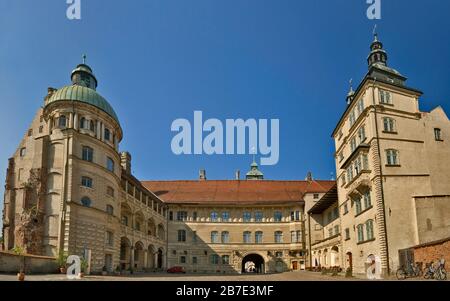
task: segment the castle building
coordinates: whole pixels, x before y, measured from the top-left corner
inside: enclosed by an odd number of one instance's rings
[[[407,78],[396,70],[388,66],[388,55],[376,34],[368,58],[368,72],[355,91],[351,90],[347,98],[347,106],[332,135],[335,141],[336,151],[335,156],[337,179],[339,215],[343,259],[343,266],[350,268],[356,273],[366,273],[367,265],[380,258],[383,273],[394,272],[400,266],[412,259],[406,250],[417,245],[450,237],[450,168],[450,121],[440,106],[429,112],[422,112],[419,108],[419,99],[423,92],[406,85]],[[335,232],[327,233],[331,240]],[[319,213],[318,209],[311,213]]]
[[[188,271],[236,273],[247,272],[270,272],[303,269],[307,266],[307,249],[305,223],[305,204],[317,200],[334,185],[335,181],[314,181],[311,177],[304,181],[267,181],[254,161],[244,180],[220,181],[206,180],[206,171],[201,171],[199,181],[141,182],[131,174],[131,155],[127,152],[118,152],[123,133],[118,117],[108,102],[96,91],[98,82],[91,68],[84,61],[71,74],[71,85],[58,89],[49,88],[42,108],[38,110],[30,127],[13,156],[9,161],[5,188],[2,232],[4,239],[3,248],[7,251],[20,246],[28,254],[57,257],[61,254],[78,255],[88,261],[90,272],[121,270],[146,271],[162,270],[174,266],[184,266]]]
[[[309,266],[307,258],[308,250],[307,238],[308,230],[305,221],[305,205],[318,200],[335,185],[335,181],[317,181],[310,179],[303,181],[271,181],[263,180],[263,174],[258,168],[254,161],[245,181],[240,179],[221,181],[206,180],[205,170],[201,172],[199,181],[143,181],[144,186],[166,202],[169,211],[168,224],[168,266],[183,266],[187,272],[216,273],[243,273],[247,272],[270,273],[305,269]]]

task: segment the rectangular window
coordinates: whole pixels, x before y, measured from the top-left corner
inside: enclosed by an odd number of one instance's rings
[[[395,120],[391,118],[385,117],[387,118],[383,118],[383,127],[385,132],[394,133],[395,131]]]
[[[214,265],[218,265],[219,263],[219,256],[216,254],[212,254],[210,258],[210,263]]]
[[[93,186],[93,181],[91,178],[87,177],[84,177],[83,175],[81,182],[81,183],[83,187],[92,188]]]
[[[255,212],[255,222],[262,222],[263,220],[263,213],[261,212]]]
[[[361,115],[364,110],[364,103],[362,99],[358,101],[357,106],[357,114],[358,116]]]
[[[335,225],[334,230],[334,234],[337,235],[340,233],[339,230],[339,225]]]
[[[293,211],[291,211],[290,218],[291,221],[295,221],[295,212]]]
[[[350,229],[348,228],[346,229],[345,230],[345,239],[348,240],[350,239]]]
[[[363,242],[364,240],[364,232],[363,225],[361,224],[357,226],[358,240],[358,242]]]
[[[243,215],[243,222],[250,222],[251,220],[251,213],[249,212],[244,212]]]
[[[229,255],[223,255],[222,258],[222,264],[229,264]]]
[[[372,240],[374,238],[373,227],[373,222],[374,221],[370,220],[366,222],[366,228],[367,240]]]
[[[347,182],[350,183],[353,179],[353,167],[351,164],[351,166],[347,168]]]
[[[212,233],[211,231],[211,243],[217,244],[218,242],[219,244],[219,235],[217,231],[213,231]]]
[[[387,91],[381,90],[380,91],[380,102],[383,104],[392,104],[392,100],[391,93]]]
[[[297,238],[296,231],[291,231],[291,243],[297,243]]]
[[[355,204],[356,215],[360,214],[362,211],[361,200],[359,197],[357,200],[356,198],[354,202]]]
[[[180,262],[181,264],[185,264],[186,262],[186,257],[184,256],[180,256]]]
[[[193,220],[196,221],[197,221],[198,218],[197,213],[198,212],[193,212]]]
[[[113,192],[115,192],[113,188],[109,186],[107,188],[107,195],[111,197],[114,197],[115,193]]]
[[[114,207],[110,205],[108,205],[107,204],[106,209],[107,214],[112,216],[113,214],[114,216]]]
[[[107,158],[107,168],[109,171],[114,172],[114,162],[112,158],[108,157]]]
[[[111,140],[111,136],[110,131],[109,129],[105,128],[104,133],[104,137],[106,141],[110,141]]]
[[[198,237],[197,236],[197,232],[195,231],[193,231],[193,235],[192,239],[193,243],[197,243]]]
[[[275,243],[283,243],[283,232],[280,231],[276,231],[274,235],[275,241]]]
[[[319,197],[320,195],[316,193],[314,194],[313,195],[314,200],[315,199],[319,199]]]
[[[333,235],[333,228],[329,228],[328,231],[329,232],[328,235],[330,237],[334,236]]]
[[[339,216],[339,208],[337,207],[333,209],[333,220],[337,219]]]
[[[114,236],[113,232],[107,231],[106,234],[106,244],[109,246],[114,246]]]
[[[251,243],[251,232],[247,231],[243,233],[243,242],[246,243]]]
[[[301,231],[299,230],[295,232],[297,233],[296,234],[297,238],[296,238],[298,243],[302,242],[302,240]]]
[[[358,134],[359,143],[361,143],[366,139],[365,128],[364,126],[360,128],[359,127]]]
[[[387,161],[387,165],[396,166],[394,165],[399,165],[398,160],[398,151],[394,150],[388,150],[386,151]]]
[[[441,129],[437,128],[434,129],[435,139],[437,141],[442,141]]]
[[[223,244],[225,244],[229,243],[229,232],[227,231],[223,231],[221,235],[221,239]]]
[[[332,211],[329,211],[327,215],[327,223],[331,223],[333,219]]]
[[[225,222],[229,222],[230,217],[229,212],[222,212],[222,221]]]
[[[344,215],[348,213],[349,212],[348,209],[348,205],[346,202],[344,205]]]
[[[355,175],[359,175],[362,170],[362,160],[360,155],[355,161],[354,163]]]
[[[275,254],[276,258],[282,258],[283,256],[283,252],[276,252]]]
[[[173,219],[173,211],[169,211],[169,220],[172,221]]]
[[[370,208],[372,206],[371,202],[371,198],[370,191],[366,191],[363,196],[365,209]]]
[[[282,220],[282,213],[280,211],[276,211],[274,214],[274,221],[277,222],[281,222]]]
[[[187,219],[187,212],[185,211],[178,211],[177,214],[177,221],[186,221]]]
[[[296,221],[300,221],[300,211],[295,211],[295,219]]]
[[[263,232],[259,231],[258,231],[256,232],[255,233],[255,243],[260,244],[263,242]]]
[[[367,154],[362,154],[362,164],[363,170],[369,170],[368,162],[368,158]]]
[[[351,149],[351,153],[352,153],[356,150],[357,146],[356,139],[354,136],[351,140],[350,145]]]
[[[355,124],[356,120],[355,112],[353,109],[350,113],[349,117],[350,127],[351,127]]]
[[[339,162],[341,162],[345,159],[344,158],[343,152],[340,152],[338,156],[339,160]]]
[[[82,160],[90,162],[93,162],[93,149],[85,146],[85,147],[82,148]]]
[[[193,256],[195,257],[192,257],[192,264],[197,264],[198,262],[197,257]]]
[[[184,230],[178,230],[178,242],[186,242],[186,231]]]

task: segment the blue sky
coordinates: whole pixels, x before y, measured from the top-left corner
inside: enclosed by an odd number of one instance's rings
[[[280,119],[280,161],[276,166],[262,167],[267,179],[303,179],[308,171],[312,171],[315,178],[329,179],[334,171],[332,131],[344,109],[349,78],[358,83],[367,70],[366,60],[375,22],[366,18],[366,0],[333,1],[263,0],[138,0],[128,1],[82,0],[82,21],[69,21],[66,17],[66,0],[0,0],[0,101],[4,109],[0,110],[0,163],[1,195],[8,159],[13,153],[39,107],[49,86],[58,88],[68,84],[70,72],[80,61],[84,52],[99,81],[98,91],[111,103],[119,116],[125,135],[120,149],[130,151],[133,157],[133,172],[139,179],[197,179],[199,168],[205,168],[209,179],[231,179],[236,169],[247,172],[252,156],[174,156],[169,148],[173,134],[170,130],[171,122],[178,118],[192,119],[194,110],[202,110],[205,118],[251,118]],[[443,0],[402,0],[390,1],[382,0],[382,20],[377,21],[379,34],[389,54],[389,64],[409,77],[408,84],[425,92],[421,102],[421,110],[429,110],[440,104],[450,113],[450,21],[448,17],[450,2]]]

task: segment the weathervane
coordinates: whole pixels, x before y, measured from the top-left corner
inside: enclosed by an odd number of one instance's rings
[[[377,30],[377,24],[375,24],[373,30],[373,34],[375,38],[376,41],[378,37]]]
[[[82,58],[83,60],[83,64],[86,64],[86,58],[87,58],[86,54],[83,54]]]

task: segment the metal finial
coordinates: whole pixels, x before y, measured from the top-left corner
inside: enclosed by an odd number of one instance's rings
[[[352,77],[349,81],[350,88],[350,92],[353,92],[353,81]]]
[[[373,33],[375,41],[378,41],[377,25],[378,24],[375,24],[373,29]]]
[[[257,162],[256,161],[256,149],[257,148],[253,147],[252,146],[251,151],[253,155],[253,163]]]
[[[85,54],[84,53],[82,57],[83,61],[83,64],[86,64],[87,55]]]

